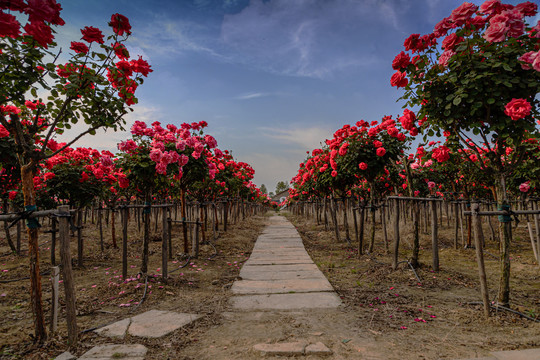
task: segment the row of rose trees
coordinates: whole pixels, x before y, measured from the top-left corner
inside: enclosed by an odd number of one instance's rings
[[[294,188],[290,193],[290,202],[319,197],[353,195],[368,200],[387,195],[424,196],[428,194],[463,193],[466,198],[490,198],[497,202],[499,210],[510,210],[509,199],[540,194],[540,136],[538,114],[540,79],[540,22],[533,27],[526,22],[537,14],[537,4],[526,2],[513,6],[497,0],[488,0],[480,6],[465,2],[437,24],[430,35],[411,34],[404,42],[405,49],[392,62],[394,72],[390,85],[405,89],[400,99],[405,101],[404,112],[397,121],[385,116],[380,123],[360,121],[353,126],[346,125],[335,133],[333,139],[327,140],[323,149],[314,149],[292,181]],[[511,223],[506,216],[500,218],[501,268],[498,303],[505,306],[509,303]],[[413,209],[414,249],[418,249],[418,208]],[[407,156],[403,156],[417,135],[421,144]]]
[[[186,192],[201,201],[224,197],[240,196],[259,200],[264,198],[251,182],[254,170],[247,164],[235,161],[227,151],[220,151],[214,138],[203,133],[206,122],[162,127],[158,121],[149,126],[137,121],[131,129],[132,138],[118,145],[119,152],[115,155],[107,151],[72,147],[77,140],[87,134],[95,134],[98,129],[122,129],[125,124],[124,116],[137,101],[134,93],[145,77],[152,71],[148,63],[140,57],[132,59],[124,44],[131,34],[129,19],[119,14],[112,15],[109,24],[112,32],[106,37],[99,28],[88,26],[81,30],[81,38],[71,42],[67,63],[59,63],[58,59],[66,57],[66,50],[62,54],[54,41],[55,27],[64,26],[64,20],[60,17],[61,5],[54,0],[13,0],[0,2],[0,91],[3,95],[0,100],[0,183],[4,210],[8,201],[23,204],[25,212],[57,207],[59,201],[80,208],[88,205],[89,200],[97,198],[103,201],[137,197],[149,204],[152,198],[159,195],[161,199],[181,197],[184,210]],[[34,316],[36,340],[42,342],[46,336],[42,303],[38,241],[39,222],[31,217],[27,222],[29,250],[32,311]],[[54,138],[79,122],[85,123],[81,132],[68,141],[59,144]],[[148,257],[148,235],[146,230],[141,271],[146,273]]]

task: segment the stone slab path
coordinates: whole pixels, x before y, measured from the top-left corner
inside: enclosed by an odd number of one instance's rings
[[[151,310],[144,313],[119,321],[107,326],[95,330],[95,332],[103,336],[115,338],[123,338],[127,335],[149,338],[158,338],[166,335],[200,318],[200,315],[156,310]]]
[[[376,355],[368,346],[374,347],[371,337],[359,333],[357,328],[344,327],[338,324],[349,323],[350,317],[343,307],[340,299],[328,281],[309,256],[295,227],[283,216],[271,216],[268,225],[259,236],[250,257],[244,264],[237,279],[230,288],[233,294],[230,300],[231,311],[223,313],[223,324],[206,332],[203,340],[187,349],[185,356],[201,359],[254,359],[279,357],[280,358],[298,357],[308,359],[330,358],[335,359],[385,359]]]
[[[231,302],[234,310],[287,310],[335,308],[341,305],[341,301],[326,278],[313,262],[305,249],[300,236],[292,224],[283,217],[276,216],[271,218],[271,225],[266,228],[258,238],[251,255],[240,271],[240,280],[235,281],[232,287],[232,291],[235,295]]]

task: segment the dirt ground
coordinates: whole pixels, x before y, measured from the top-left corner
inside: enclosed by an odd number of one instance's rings
[[[440,271],[436,273],[431,270],[431,234],[421,231],[421,268],[417,271],[420,283],[405,263],[399,271],[391,271],[391,258],[384,250],[381,228],[377,226],[376,246],[373,254],[357,258],[356,249],[351,249],[346,242],[337,243],[332,232],[324,232],[324,226],[304,219],[290,216],[302,236],[307,250],[334,287],[346,305],[346,309],[359,331],[372,334],[381,351],[389,358],[414,359],[447,359],[485,356],[490,351],[523,349],[540,347],[540,323],[527,320],[509,312],[493,311],[489,320],[483,318],[481,305],[469,304],[481,301],[478,282],[478,274],[474,249],[453,249],[454,232],[445,226],[439,230],[440,252]],[[540,267],[535,263],[529,239],[525,232],[526,225],[522,222],[515,231],[512,249],[511,307],[540,321]],[[498,245],[487,238],[486,266],[490,299],[496,299],[499,274]],[[406,227],[400,230],[402,236],[400,260],[407,259],[412,253],[412,230]]]
[[[98,336],[90,331],[81,334],[78,347],[71,350],[72,354],[80,355],[95,345],[103,343],[142,343],[151,349],[149,359],[166,359],[169,353],[175,353],[189,343],[196,342],[203,330],[220,322],[221,315],[229,297],[229,289],[239,272],[241,265],[250,255],[254,242],[264,226],[266,216],[254,216],[230,225],[226,234],[220,225],[219,237],[215,243],[218,253],[209,245],[201,246],[199,258],[189,260],[188,266],[178,269],[187,262],[182,256],[181,226],[173,225],[173,244],[175,259],[168,263],[170,277],[167,283],[161,282],[161,228],[154,228],[150,245],[149,283],[147,298],[138,308],[137,303],[142,299],[145,286],[144,281],[137,278],[141,261],[142,233],[132,220],[129,225],[128,283],[121,280],[121,236],[120,220],[116,219],[116,237],[120,248],[114,249],[111,244],[111,227],[104,223],[105,251],[101,254],[97,224],[91,224],[90,217],[83,231],[84,247],[84,268],[74,267],[74,281],[76,285],[77,319],[79,330],[84,331],[154,309],[203,314],[201,319],[167,337],[154,340],[135,339],[113,340]],[[7,320],[0,321],[0,359],[49,359],[67,350],[67,329],[65,319],[62,284],[60,284],[60,311],[57,334],[50,334],[44,345],[39,347],[33,343],[33,325],[29,294],[28,266],[26,234],[23,234],[22,257],[9,253],[3,230],[0,234],[0,317]],[[43,233],[50,228],[45,219],[40,237],[40,268],[42,272],[50,269],[50,234]],[[42,275],[43,303],[48,331],[51,301],[51,287],[50,274]],[[77,237],[71,236],[71,249],[74,265],[77,252]],[[12,228],[13,239],[16,234]]]
[[[321,341],[333,350],[335,359],[449,359],[484,356],[490,351],[521,349],[540,347],[540,324],[507,312],[493,312],[490,320],[483,319],[481,306],[468,303],[480,301],[474,249],[453,249],[453,232],[449,229],[440,229],[440,271],[435,273],[430,270],[430,234],[422,232],[421,268],[417,271],[421,281],[404,265],[397,271],[390,270],[390,256],[385,253],[381,238],[377,237],[375,253],[357,258],[356,249],[350,248],[346,242],[337,243],[332,232],[310,220],[288,216],[301,234],[307,250],[339,294],[345,305],[337,309],[305,313],[252,312],[240,314],[231,312],[228,303],[230,288],[266,221],[266,216],[256,216],[236,223],[216,241],[218,255],[211,259],[215,249],[204,245],[200,257],[184,268],[171,273],[171,279],[166,283],[160,282],[161,242],[151,242],[150,273],[157,276],[151,282],[147,299],[140,307],[135,306],[142,297],[144,284],[137,280],[124,283],[118,278],[121,271],[120,250],[109,247],[101,255],[94,225],[87,223],[85,230],[85,268],[74,268],[77,293],[78,325],[83,331],[153,309],[204,314],[200,320],[163,338],[112,340],[87,332],[82,334],[79,346],[71,352],[80,355],[96,344],[115,342],[141,343],[150,348],[147,359],[251,359],[260,356],[249,350],[255,342]],[[32,343],[32,317],[29,304],[29,280],[6,281],[27,277],[28,260],[8,253],[2,232],[0,254],[0,316],[8,320],[0,323],[0,358],[49,359],[67,349],[65,320],[61,312],[58,333],[51,336],[41,349]],[[540,268],[534,263],[530,244],[520,223],[512,247],[512,284],[511,303],[513,308],[538,319],[540,311]],[[495,298],[498,284],[498,260],[494,258],[498,251],[496,243],[488,239],[486,260],[490,297]],[[129,275],[138,273],[141,235],[134,225],[130,232]],[[48,235],[41,235],[42,271],[50,268]],[[43,276],[43,295],[47,321],[50,304],[50,276]],[[410,254],[411,235],[404,235],[401,258],[406,259]],[[174,247],[180,252],[180,230],[176,227],[173,231]],[[169,272],[183,264],[183,259],[179,258],[169,262]],[[76,238],[72,238],[72,253],[76,255]],[[405,227],[402,234],[410,234]]]

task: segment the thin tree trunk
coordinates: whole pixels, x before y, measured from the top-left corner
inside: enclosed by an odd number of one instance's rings
[[[35,340],[41,344],[46,338],[46,333],[42,301],[42,297],[41,280],[39,264],[38,229],[37,222],[32,222],[28,221],[27,227],[29,247],[28,246],[30,278],[31,304],[33,315],[35,335]],[[34,163],[30,162],[29,164],[21,165],[21,178],[24,203],[26,210],[35,210],[35,192],[33,179],[34,177]]]

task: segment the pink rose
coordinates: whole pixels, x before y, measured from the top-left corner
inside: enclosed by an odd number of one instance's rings
[[[525,192],[524,193],[529,191],[530,187],[530,181],[526,181],[528,182],[525,182],[521,184],[520,184],[519,189],[521,192]]]
[[[431,181],[430,181],[426,184],[428,185],[428,189],[431,190],[436,186],[435,182]]]
[[[505,114],[509,116],[513,120],[518,120],[530,115],[532,107],[528,101],[524,99],[517,99],[513,98],[505,107]]]
[[[500,12],[502,7],[501,1],[499,0],[487,0],[481,5],[479,9],[481,13],[489,15]]]
[[[463,24],[477,11],[478,8],[479,7],[471,3],[465,2],[453,11],[450,17],[451,20],[459,26]]]
[[[149,156],[152,161],[156,162],[156,163],[160,161],[162,157],[162,151],[159,149],[154,148],[154,149],[151,150]]]
[[[487,41],[492,42],[501,42],[505,40],[505,36],[508,29],[505,22],[495,22],[494,23],[490,23],[489,27],[486,30],[483,36]]]
[[[439,65],[446,67],[448,66],[448,62],[450,58],[456,54],[453,50],[447,50],[443,52],[439,58]]]
[[[523,62],[526,64],[521,64],[522,69],[527,70],[533,68],[529,65],[533,65],[533,64],[538,57],[539,52],[538,52],[531,51],[524,54],[520,57],[519,56],[518,60]],[[540,71],[540,69],[537,70]]]

